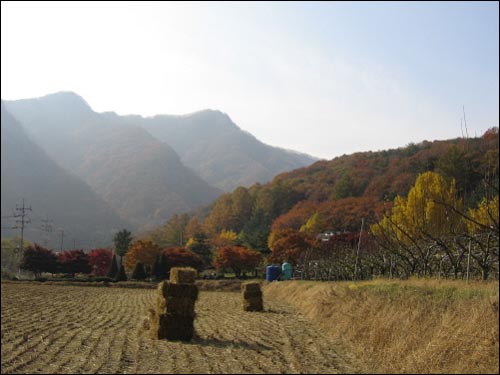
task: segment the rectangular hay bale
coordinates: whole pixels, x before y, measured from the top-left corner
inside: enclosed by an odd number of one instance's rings
[[[170,282],[177,284],[193,284],[195,281],[197,276],[197,272],[194,268],[188,267],[173,267],[170,271]]]
[[[246,311],[263,311],[263,302],[260,298],[260,300],[244,300],[243,303],[243,310]]]
[[[152,324],[152,338],[165,339],[175,341],[179,340],[182,341],[190,341],[194,335],[194,319],[170,313],[159,314],[156,320]]]
[[[262,298],[262,295],[263,297],[262,291],[258,290],[260,291],[244,291],[242,294],[243,298],[245,299],[258,298]]]
[[[191,299],[187,298],[175,297],[167,297],[165,306],[166,306],[165,312],[177,315],[188,317],[194,319],[195,315],[195,301]]]
[[[241,284],[241,288],[242,292],[250,292],[250,291],[254,292],[261,291],[261,288],[260,283],[256,282],[247,282]]]
[[[165,298],[168,297],[175,297],[188,298],[194,300],[198,299],[198,287],[194,284],[178,284],[164,281],[159,284],[158,289],[159,295]]]

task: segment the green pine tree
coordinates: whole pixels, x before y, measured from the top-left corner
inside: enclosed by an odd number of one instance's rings
[[[160,274],[159,280],[165,280],[169,278],[169,274],[170,268],[168,262],[168,260],[165,254],[166,253],[162,253],[160,259],[160,269],[159,276]]]
[[[112,261],[106,277],[115,278],[118,272],[117,262],[116,260],[116,256],[117,255],[113,254]]]
[[[122,264],[115,279],[116,282],[121,281],[127,281],[128,279],[123,265]]]
[[[134,269],[132,274],[131,279],[138,280],[145,280],[146,278],[146,274],[143,263],[141,262],[137,262]]]
[[[151,277],[155,280],[160,280],[161,276],[160,259],[160,255],[157,255],[153,264],[151,272]]]
[[[125,256],[132,241],[132,239],[131,232],[125,229],[123,229],[115,234],[114,238],[113,238],[115,246],[115,250],[118,255],[120,255],[121,260],[120,264],[122,264],[123,257]]]

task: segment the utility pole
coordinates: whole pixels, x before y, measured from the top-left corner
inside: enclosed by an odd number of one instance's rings
[[[52,225],[48,223],[52,222],[49,220],[47,215],[46,214],[46,219],[42,219],[42,224],[41,229],[45,232],[44,239],[44,246],[47,247],[49,242],[49,233],[52,232]]]
[[[24,229],[25,224],[27,224],[31,222],[30,218],[24,219],[27,215],[26,211],[32,211],[31,205],[30,207],[26,207],[25,205],[24,198],[22,200],[22,206],[18,206],[16,203],[16,209],[14,210],[21,212],[20,214],[14,214],[14,217],[19,218],[17,217],[21,218],[15,222],[21,225],[19,226],[21,227],[17,226],[14,228],[20,228],[21,230],[21,235],[18,258],[23,256]],[[20,274],[20,266],[18,269],[18,277]]]
[[[25,224],[31,223],[31,221],[29,218],[25,219],[27,215],[26,211],[32,211],[31,205],[30,207],[26,207],[25,205],[24,198],[22,200],[22,206],[18,206],[16,203],[16,211],[20,211],[21,213],[19,214],[15,214],[14,217],[19,217],[22,219],[16,220],[16,223],[20,223],[20,227],[15,227],[21,229],[20,253],[21,255],[23,251],[23,250],[24,228]]]
[[[63,246],[64,230],[65,229],[59,229],[59,230],[61,233],[61,238],[60,251],[62,254]]]

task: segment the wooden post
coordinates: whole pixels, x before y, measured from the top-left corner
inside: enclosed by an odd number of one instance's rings
[[[360,234],[358,241],[355,264],[354,275],[353,280],[356,280],[357,278],[357,271],[359,255],[360,250],[361,238],[362,233],[364,225],[364,218],[362,218],[362,220]]]
[[[469,280],[470,261],[471,251],[471,240],[469,240],[468,254],[467,267],[466,278],[466,282],[470,281]]]

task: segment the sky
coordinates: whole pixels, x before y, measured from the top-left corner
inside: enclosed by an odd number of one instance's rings
[[[59,91],[72,91],[82,96],[95,111],[150,116],[157,114],[185,114],[209,108],[226,112],[238,126],[268,144],[307,153],[325,159],[354,152],[395,148],[427,140],[456,138],[465,134],[463,123],[464,112],[469,136],[482,135],[488,128],[499,125],[499,2],[236,2],[232,3],[130,2],[15,2],[1,1],[1,97],[8,100],[36,97]]]

